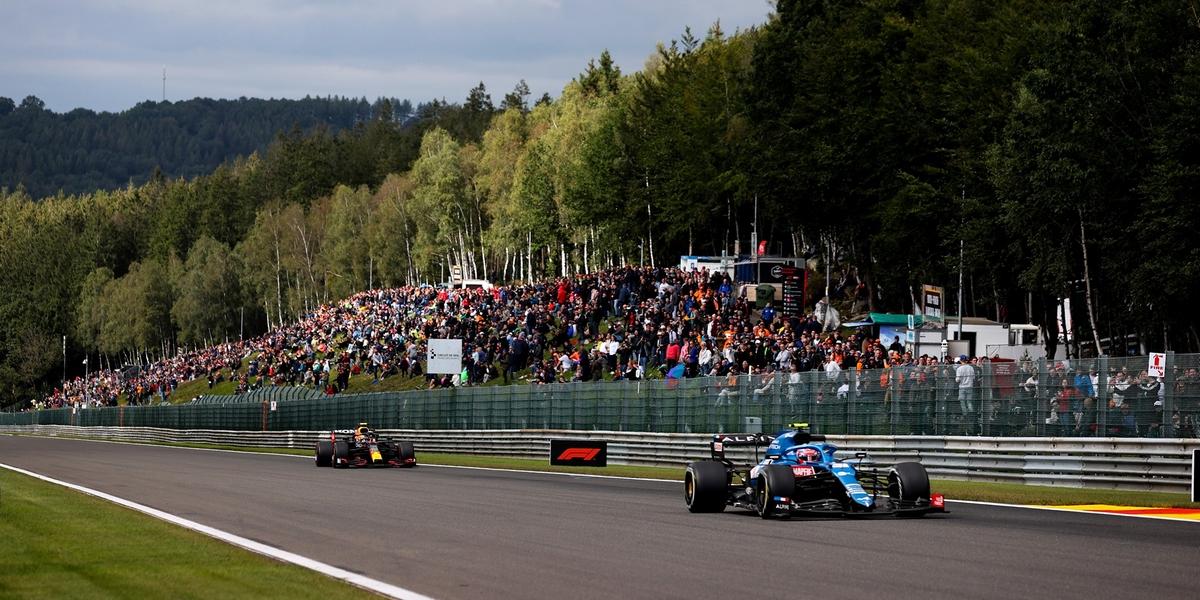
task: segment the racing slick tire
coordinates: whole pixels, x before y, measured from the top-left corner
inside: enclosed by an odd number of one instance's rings
[[[889,471],[887,491],[889,497],[893,502],[910,503],[923,499],[928,500],[930,496],[930,486],[929,479],[926,469],[918,462],[902,462],[894,465]]]
[[[773,498],[776,496],[792,498],[795,492],[795,478],[790,467],[786,465],[771,464],[764,466],[760,474],[761,482],[761,488],[756,504],[760,517],[767,520],[777,515]]]
[[[413,443],[408,441],[401,441],[396,444],[400,461],[408,467],[415,466],[415,462],[410,464],[406,461],[411,458],[415,460],[415,449]]]
[[[333,458],[334,460],[332,466],[336,468],[347,468],[349,459],[349,444],[345,441],[340,440],[333,443]]]
[[[689,463],[685,472],[684,490],[686,505],[691,513],[722,512],[727,504],[729,475],[725,465],[718,461],[708,460]]]
[[[317,467],[328,467],[332,465],[333,451],[333,443],[328,440],[321,440],[316,443],[315,450],[315,463]]]

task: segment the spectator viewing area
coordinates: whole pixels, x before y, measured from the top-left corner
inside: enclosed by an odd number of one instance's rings
[[[36,403],[37,410],[0,414],[0,425],[41,424],[256,430],[314,430],[361,418],[385,428],[538,428],[664,432],[773,431],[794,420],[810,421],[816,431],[833,434],[1131,437],[1196,437],[1200,396],[1200,355],[1169,355],[1152,376],[1147,357],[1067,359],[916,355],[897,330],[898,317],[873,313],[868,320],[836,327],[823,300],[812,314],[778,310],[769,296],[751,304],[725,271],[625,267],[530,285],[458,288],[424,286],[362,292],[258,338],[192,351],[139,368],[91,373]],[[461,371],[429,375],[425,359],[430,339],[462,340]],[[188,381],[197,394],[178,399],[180,385]],[[360,391],[350,390],[351,377],[362,383]]]

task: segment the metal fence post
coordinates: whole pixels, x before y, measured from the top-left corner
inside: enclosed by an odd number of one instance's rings
[[[1107,355],[1102,355],[1096,360],[1097,378],[1096,387],[1093,391],[1096,397],[1093,409],[1096,413],[1093,420],[1096,424],[1095,437],[1104,437],[1107,433],[1107,425],[1108,403],[1110,398],[1108,381],[1109,359]],[[1085,405],[1084,420],[1088,419]]]
[[[1165,375],[1163,384],[1164,390],[1161,425],[1162,437],[1175,437],[1173,417],[1177,400],[1175,368],[1176,358],[1174,351],[1167,351],[1164,365]]]
[[[1046,434],[1046,423],[1050,410],[1050,402],[1045,391],[1048,385],[1049,372],[1046,357],[1040,357],[1037,361],[1038,376],[1035,391],[1036,395],[1035,400],[1036,413],[1035,420],[1035,428],[1038,436],[1043,436]]]

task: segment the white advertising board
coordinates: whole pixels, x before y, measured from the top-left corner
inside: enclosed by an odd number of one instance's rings
[[[462,339],[430,339],[428,344],[426,372],[430,374],[459,374],[462,369]]]

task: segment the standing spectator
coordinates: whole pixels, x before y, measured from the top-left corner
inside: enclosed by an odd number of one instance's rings
[[[1071,435],[1073,431],[1074,421],[1071,411],[1073,403],[1079,401],[1079,395],[1077,389],[1073,387],[1068,379],[1064,378],[1061,383],[1061,388],[1056,397],[1057,412],[1060,435],[1065,436]]]
[[[974,397],[976,377],[975,369],[968,361],[968,357],[964,354],[959,357],[959,366],[955,371],[955,380],[958,387],[958,398],[965,431],[969,434],[973,434],[972,418],[974,414]]]

